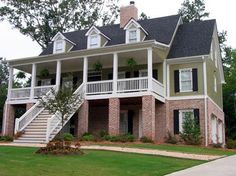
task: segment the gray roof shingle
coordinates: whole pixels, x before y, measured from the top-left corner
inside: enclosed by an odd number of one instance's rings
[[[171,15],[173,16],[169,16],[151,19],[141,20],[138,21],[141,26],[147,31],[149,35],[145,38],[145,40],[149,40],[154,39],[159,42],[166,44],[170,43],[180,17],[179,15]],[[107,46],[115,45],[125,43],[125,32],[122,27],[121,29],[119,24],[114,24],[116,25],[110,25],[101,27],[97,27],[101,32],[111,39],[106,45]],[[64,33],[63,34],[64,36],[76,44],[71,51],[81,50],[87,48],[87,38],[85,35],[88,30],[88,29],[84,30],[81,30],[72,32]],[[53,52],[53,45],[52,43],[39,55],[45,55],[52,54]]]
[[[216,22],[215,20],[208,20],[204,21],[197,21],[186,24],[184,24],[180,25],[178,29],[173,42],[167,58],[175,58],[193,56],[209,54],[210,52],[212,37],[214,29]]]
[[[207,20],[205,21],[197,21],[186,24],[181,24],[178,28],[168,55],[167,57],[168,59],[173,58],[193,56],[209,54],[211,45],[212,37],[216,20]],[[144,40],[152,40],[152,39],[164,44],[170,44],[171,40],[173,36],[180,17],[179,15],[173,15],[171,16],[151,19],[141,20],[137,22],[148,32],[148,36]],[[121,29],[119,24],[97,27],[101,32],[111,39],[105,46],[110,46],[125,43],[125,32],[122,27]],[[88,29],[71,32],[63,33],[64,36],[76,44],[71,51],[82,50],[87,48],[87,38],[85,35]],[[52,43],[39,55],[47,55],[53,53],[53,45]]]

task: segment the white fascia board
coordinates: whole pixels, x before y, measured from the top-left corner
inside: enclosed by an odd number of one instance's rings
[[[98,34],[102,35],[104,37],[109,40],[111,40],[111,39],[100,31],[96,26],[92,26],[87,32],[85,35],[85,36],[89,36],[90,34],[93,30]]]
[[[68,39],[60,32],[59,32],[53,37],[52,41],[54,42],[58,36],[59,35],[60,35],[62,39],[67,41],[74,45],[77,45],[75,43]]]
[[[201,55],[197,56],[191,56],[187,57],[173,58],[165,59],[167,60],[167,64],[179,64],[189,62],[187,63],[191,62],[193,63],[196,62],[203,62],[204,58],[206,58],[209,56],[207,55]]]
[[[129,22],[125,25],[124,30],[126,30],[130,28],[128,27],[132,24],[133,24],[138,28],[142,29],[143,32],[147,35],[148,35],[148,33],[137,21],[132,18],[131,18]]]

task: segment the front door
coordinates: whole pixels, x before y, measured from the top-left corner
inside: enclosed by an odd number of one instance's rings
[[[120,134],[127,134],[128,132],[128,111],[121,111],[120,114]]]
[[[73,86],[73,78],[71,77],[63,77],[62,80],[62,88],[71,88],[72,90]]]

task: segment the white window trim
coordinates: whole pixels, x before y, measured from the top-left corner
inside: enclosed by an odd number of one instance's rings
[[[217,92],[217,80],[215,74],[214,77],[214,91]]]
[[[140,29],[138,28],[133,28],[131,29],[127,29],[126,32],[126,43],[133,43],[140,42],[140,37],[141,33],[140,35]],[[136,33],[137,37],[135,38],[137,38],[136,42],[130,42],[129,37],[130,31],[135,31],[136,29]]]
[[[54,43],[53,49],[53,53],[56,54],[65,52],[65,46],[66,48],[65,44],[66,46],[65,40],[55,40]],[[62,50],[61,51],[57,51],[56,48],[56,46],[58,42],[62,42]]]
[[[213,62],[214,58],[214,51],[213,42],[212,40],[211,49],[211,59]]]
[[[101,35],[97,34],[92,34],[94,35],[88,35],[87,42],[87,48],[91,48],[92,50],[92,48],[96,48],[101,47]],[[91,37],[93,37],[96,36],[98,37],[98,42],[96,46],[93,46],[91,47],[91,42],[90,44],[91,40]]]
[[[218,65],[218,59],[217,61],[218,57],[218,54],[216,49],[215,48],[214,52],[215,66],[217,69]]]
[[[183,131],[183,113],[189,113],[187,112],[192,113],[194,114],[194,110],[192,109],[185,109],[183,110],[179,110],[179,132],[182,133]]]
[[[180,69],[179,72],[179,78],[180,92],[193,92],[193,85],[192,72],[192,68],[186,68],[184,69]],[[181,76],[181,72],[185,72],[183,71],[190,71],[191,73],[191,78],[190,76],[191,82],[191,89],[189,90],[182,90],[182,83]]]

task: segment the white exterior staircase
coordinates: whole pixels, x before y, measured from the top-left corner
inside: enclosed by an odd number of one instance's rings
[[[15,126],[15,133],[20,132],[21,136],[14,140],[13,142],[18,143],[47,143],[53,139],[63,127],[62,128],[61,121],[61,117],[59,111],[54,114],[50,114],[49,111],[40,106],[40,102],[38,101],[35,105],[28,110],[25,114],[18,119],[16,119]],[[80,102],[75,105],[77,106],[75,111],[70,113],[64,123],[64,127],[66,124],[83,103],[84,99],[83,94],[84,96],[84,88],[83,84],[73,93],[80,96],[80,99],[77,100]],[[51,94],[50,90],[47,94]]]
[[[43,110],[36,118],[32,120],[32,121],[29,125],[25,127],[24,132],[18,139],[14,140],[14,142],[19,143],[45,143],[45,139],[47,128],[47,120],[53,115],[51,114],[50,114],[48,110]]]

